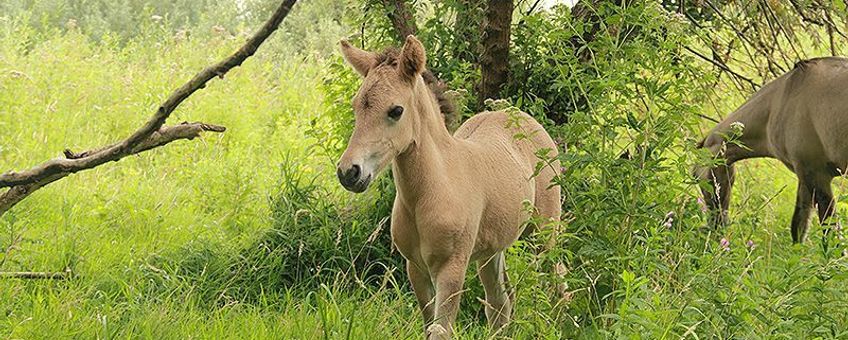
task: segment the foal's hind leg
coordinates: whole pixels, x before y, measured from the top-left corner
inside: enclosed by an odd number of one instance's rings
[[[539,226],[540,230],[544,230],[547,228],[559,228],[558,222],[560,221],[562,209],[561,196],[561,187],[552,182],[555,174],[553,171],[544,171],[537,177],[536,188],[536,198],[535,206],[540,216],[544,218],[543,224]],[[559,237],[559,229],[552,231],[549,239],[545,242],[544,249],[546,251],[553,249],[557,244],[557,240]],[[566,266],[561,262],[554,263],[553,273],[556,278],[562,279],[566,273]],[[561,282],[556,285],[556,290],[560,299],[565,300],[571,299],[569,295],[566,291],[567,287],[564,282]],[[559,168],[559,162],[555,162],[553,166]]]
[[[512,306],[508,292],[508,288],[506,284],[505,262],[503,250],[489,259],[485,259],[478,261],[478,275],[484,287],[486,298],[485,312],[490,326],[495,330],[499,329],[508,323],[511,318]]]

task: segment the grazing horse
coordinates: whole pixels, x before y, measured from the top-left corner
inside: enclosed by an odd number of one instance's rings
[[[848,162],[848,58],[827,57],[798,62],[792,70],[767,84],[711,131],[698,147],[708,148],[715,156],[725,159],[725,163],[712,168],[700,168],[695,173],[709,185],[702,188],[707,205],[711,210],[711,220],[713,225],[723,225],[727,223],[727,214],[734,177],[733,163],[741,160],[760,157],[777,158],[798,176],[797,198],[791,224],[792,241],[799,244],[805,239],[812,207],[816,204],[820,221],[824,225],[834,212],[834,202],[831,187],[832,179],[845,173]],[[737,142],[728,143],[727,138],[735,134],[739,134]]]
[[[556,145],[540,124],[526,113],[482,112],[469,119],[452,135],[448,132],[439,109],[440,93],[427,84],[421,75],[425,70],[426,56],[422,44],[413,36],[408,36],[400,52],[390,50],[383,53],[374,53],[358,49],[345,41],[340,42],[344,59],[365,79],[353,100],[355,127],[347,148],[338,163],[337,176],[347,190],[357,193],[363,192],[377,175],[390,163],[397,192],[392,211],[391,232],[393,242],[407,262],[406,270],[424,319],[426,338],[451,338],[467,268],[470,262],[477,262],[486,297],[485,311],[491,327],[500,328],[510,320],[512,307],[506,281],[504,251],[521,235],[530,213],[524,206],[527,201],[550,223],[559,220],[561,211],[560,188],[551,183],[560,170],[556,160],[533,176],[538,161],[537,150],[548,149],[550,158],[556,156]],[[519,133],[527,138],[515,138]]]

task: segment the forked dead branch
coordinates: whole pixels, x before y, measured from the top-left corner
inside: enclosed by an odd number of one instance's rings
[[[203,123],[184,123],[172,126],[163,126],[170,115],[182,102],[198,90],[204,88],[209,81],[216,77],[222,77],[232,69],[239,66],[248,58],[253,55],[262,43],[276,30],[298,0],[284,0],[271,17],[240,49],[224,60],[201,71],[190,80],[172,93],[159,107],[154,115],[145,124],[126,139],[110,145],[78,153],[68,150],[64,152],[65,158],[53,159],[27,170],[16,172],[8,172],[0,175],[0,188],[10,188],[0,195],[0,216],[38,189],[76,172],[94,168],[110,161],[117,161],[127,156],[135,154],[182,139],[193,139],[200,136],[202,132],[225,132],[225,127]]]

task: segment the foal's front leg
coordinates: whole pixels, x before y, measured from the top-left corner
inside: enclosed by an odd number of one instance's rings
[[[426,337],[426,331],[433,321],[435,316],[435,300],[434,302],[435,293],[432,281],[430,275],[426,272],[427,268],[419,268],[417,264],[411,261],[407,261],[406,267],[409,280],[411,284],[418,303],[421,310],[424,323],[425,335]]]
[[[461,295],[468,263],[468,257],[460,255],[453,255],[441,261],[430,264],[430,271],[435,279],[435,290],[436,296],[435,315],[435,319],[432,325],[428,329],[429,334],[428,339],[451,339],[453,331],[452,326],[456,318],[460,303]]]
[[[795,207],[791,223],[791,232],[794,245],[795,244],[804,242],[809,223],[809,219],[812,205],[814,189],[807,179],[806,177],[799,176],[799,181],[797,190]]]

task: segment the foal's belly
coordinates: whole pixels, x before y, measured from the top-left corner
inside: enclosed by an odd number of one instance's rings
[[[516,204],[513,209],[488,212],[482,219],[476,239],[472,256],[472,260],[482,259],[486,259],[511,246],[520,236],[524,229],[524,222],[528,220],[529,214],[525,212],[520,203]]]
[[[511,246],[521,235],[530,216],[530,212],[535,205],[535,180],[522,179],[503,184],[498,189],[498,195],[492,195],[492,199],[489,200],[482,214],[472,256],[476,259],[486,259]]]
[[[510,188],[509,194],[493,197],[485,204],[470,204],[459,209],[453,208],[433,209],[442,212],[436,216],[410,216],[401,209],[395,209],[392,216],[391,233],[393,242],[402,256],[409,261],[425,266],[434,258],[444,258],[462,255],[472,261],[489,258],[512,245],[522,233],[524,224],[530,216],[524,201],[532,207],[534,203],[534,182],[525,180],[526,185]]]

